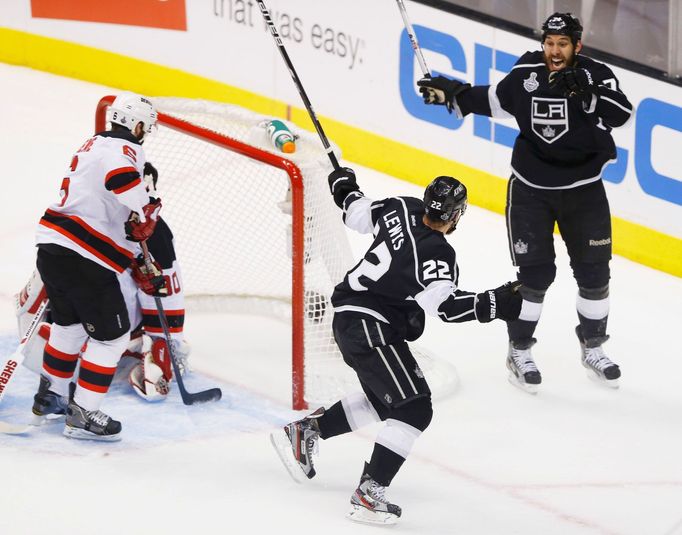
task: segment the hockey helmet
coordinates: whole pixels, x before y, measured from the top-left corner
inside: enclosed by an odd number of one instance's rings
[[[438,176],[427,187],[424,194],[425,211],[428,217],[433,221],[449,222],[453,221],[456,225],[463,214],[465,213],[468,201],[467,194],[467,190],[463,183],[453,177],[445,176]]]
[[[144,123],[144,133],[147,134],[151,133],[156,124],[158,115],[153,103],[148,99],[140,95],[129,92],[123,92],[116,97],[109,109],[111,123],[120,125],[133,131],[139,122]]]
[[[570,37],[574,46],[581,40],[583,28],[578,18],[570,13],[564,13],[556,12],[549,16],[542,26],[542,37],[541,41],[543,44],[547,35],[564,35]]]

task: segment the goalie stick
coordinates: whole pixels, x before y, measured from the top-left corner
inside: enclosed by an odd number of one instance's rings
[[[46,299],[41,303],[32,320],[27,330],[15,351],[4,360],[1,366],[0,373],[0,402],[1,402],[17,370],[25,358],[23,351],[27,344],[34,335],[39,325],[43,320],[45,316],[49,301]],[[31,427],[30,425],[14,424],[0,421],[0,433],[11,434],[22,434],[27,432]]]
[[[172,342],[167,318],[160,297],[154,297],[155,303],[171,360],[172,366],[176,381],[182,400],[185,405],[192,405],[196,403],[202,403],[221,400],[222,392],[220,388],[213,388],[194,393],[189,393],[186,389],[177,363],[175,351]],[[152,266],[148,248],[146,242],[140,242],[143,253],[144,262],[148,272],[152,273]]]
[[[297,88],[312,122],[331,162],[334,169],[340,169],[340,166],[332,147],[317,117],[300,79],[284,46],[283,42],[271,17],[268,9],[262,0],[257,0],[259,7],[273,37],[283,59]]]
[[[406,30],[416,57],[421,68],[424,77],[431,77],[430,71],[426,63],[420,47],[413,27],[408,17],[406,9],[403,0],[396,0],[403,19]]]

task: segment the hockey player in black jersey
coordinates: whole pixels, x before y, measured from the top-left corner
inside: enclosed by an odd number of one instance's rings
[[[506,215],[510,253],[522,285],[523,305],[519,319],[508,323],[509,345],[507,363],[511,382],[534,394],[542,379],[529,350],[536,341],[533,335],[541,314],[544,297],[556,274],[553,230],[556,222],[567,248],[573,273],[578,285],[577,312],[579,323],[575,330],[580,344],[583,364],[590,375],[616,388],[621,369],[604,354],[602,345],[608,338],[606,331],[609,308],[609,265],[612,249],[610,210],[601,176],[606,165],[616,158],[616,148],[610,132],[628,121],[633,107],[621,90],[617,78],[609,67],[580,54],[582,25],[571,13],[553,13],[542,26],[542,50],[523,54],[507,76],[497,85],[475,87],[441,76],[419,80],[418,85],[426,103],[444,105],[460,117],[472,113],[496,117],[514,117],[520,130],[513,149],[507,196]]]
[[[447,322],[515,320],[522,305],[517,283],[510,283],[478,294],[459,289],[456,253],[444,236],[454,231],[467,206],[467,190],[462,183],[451,177],[436,177],[426,189],[423,200],[409,197],[396,197],[373,201],[361,194],[352,169],[342,168],[330,173],[329,182],[336,204],[343,209],[344,224],[360,233],[373,233],[375,239],[361,261],[347,273],[343,281],[336,286],[331,299],[334,308],[333,333],[345,361],[357,374],[363,391],[340,400],[326,410],[321,408],[302,420],[290,423],[272,437],[275,448],[295,479],[312,478],[315,474],[312,457],[319,438],[326,439],[349,432],[376,421],[384,421],[385,425],[378,434],[370,461],[364,465],[359,485],[351,499],[350,519],[361,522],[393,524],[401,514],[401,509],[386,499],[385,491],[407,457],[415,441],[430,423],[432,416],[430,389],[407,343],[418,338],[423,332],[426,313]]]

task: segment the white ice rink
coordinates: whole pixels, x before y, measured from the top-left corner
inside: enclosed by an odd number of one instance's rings
[[[682,535],[682,280],[617,257],[612,263],[610,335],[606,350],[623,371],[620,390],[608,389],[588,380],[581,365],[576,337],[575,289],[562,242],[558,242],[558,277],[548,294],[534,352],[544,378],[540,393],[534,398],[509,385],[505,376],[506,336],[504,323],[445,325],[432,317],[420,344],[456,365],[461,383],[455,395],[435,405],[435,417],[389,490],[389,497],[404,509],[396,534],[525,535]],[[219,384],[225,393],[222,403],[185,408],[175,393],[164,404],[148,405],[120,386],[114,387],[102,408],[124,423],[124,439],[118,444],[101,444],[63,439],[58,425],[40,429],[28,436],[0,436],[0,534],[319,534],[329,535],[374,533],[377,528],[352,524],[344,516],[364,462],[370,456],[375,428],[320,443],[318,477],[305,486],[292,482],[269,444],[268,433],[296,415],[290,408],[289,341],[286,326],[269,320],[193,314],[187,317],[186,331],[194,349],[192,360],[196,372],[187,380],[190,391]],[[93,112],[99,97],[114,90],[0,63],[0,160],[3,196],[0,205],[0,356],[12,352],[17,342],[11,298],[26,281],[34,265],[33,232],[43,211],[57,196],[63,170],[93,128]],[[461,288],[480,291],[515,277],[508,257],[503,217],[471,206],[452,239],[458,255]],[[26,421],[38,379],[24,368],[0,406],[0,420]],[[421,195],[420,188],[358,167],[359,183],[368,196]],[[368,243],[364,237],[350,237],[356,254]]]

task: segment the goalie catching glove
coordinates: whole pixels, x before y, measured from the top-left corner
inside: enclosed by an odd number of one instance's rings
[[[418,81],[419,90],[426,104],[445,105],[449,113],[452,113],[455,103],[456,96],[471,87],[472,85],[463,83],[457,80],[447,78],[442,76],[432,77],[427,76]]]
[[[140,289],[148,295],[155,297],[164,297],[168,295],[168,288],[166,279],[163,275],[161,266],[155,261],[150,261],[150,268],[146,266],[143,255],[139,255],[131,264],[132,276]]]
[[[141,362],[130,371],[129,382],[136,394],[140,396],[147,401],[160,401],[166,398],[170,390],[170,382],[172,377],[171,357],[164,339],[153,339],[143,334],[142,339]]]
[[[521,285],[520,281],[512,281],[494,289],[484,291],[476,296],[476,317],[482,323],[486,323],[496,319],[501,319],[504,321],[512,321],[518,319],[521,310],[522,302],[522,298],[519,292]]]
[[[153,233],[156,226],[159,213],[162,206],[160,198],[150,198],[150,202],[142,208],[145,219],[143,223],[138,213],[133,211],[130,215],[128,220],[125,224],[125,228],[126,238],[131,241],[139,242],[148,239]]]

